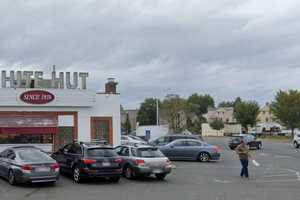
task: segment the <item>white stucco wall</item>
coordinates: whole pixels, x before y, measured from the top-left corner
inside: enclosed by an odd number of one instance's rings
[[[91,140],[90,135],[91,130],[90,123],[90,117],[112,117],[113,123],[113,145],[115,146],[120,144],[120,126],[121,122],[120,115],[120,94],[102,94],[91,93],[91,91],[79,90],[44,90],[50,92],[56,95],[57,93],[58,98],[50,104],[39,105],[35,105],[25,104],[19,100],[18,96],[24,91],[29,90],[22,89],[18,89],[14,93],[13,89],[5,89],[0,89],[0,106],[0,111],[23,111],[32,112],[36,111],[55,112],[62,112],[67,111],[74,112],[78,112],[78,140],[87,142]],[[12,102],[5,101],[1,101],[3,99],[8,99]],[[11,106],[7,106],[8,102]],[[65,94],[64,91],[68,91]]]

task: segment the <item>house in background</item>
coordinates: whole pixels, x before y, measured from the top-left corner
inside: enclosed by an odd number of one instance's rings
[[[233,124],[237,122],[235,118],[234,117],[234,108],[232,107],[220,107],[218,108],[210,108],[208,109],[208,113],[203,115],[203,117],[205,117],[208,123],[211,123],[213,120],[218,119],[222,120],[224,124]]]
[[[135,130],[137,125],[137,119],[138,109],[129,109],[125,110],[121,105],[121,122],[123,125],[126,121],[128,115],[128,117],[130,122],[131,128],[131,130]]]
[[[202,116],[206,118],[207,122],[202,124],[202,136],[221,136],[228,135],[237,134],[241,133],[242,127],[241,129],[241,125],[237,123],[237,121],[234,116],[234,108],[232,107],[221,107],[217,108],[209,108],[207,113]],[[218,131],[211,128],[209,124],[215,120],[215,119],[219,119],[220,121],[221,119],[224,124],[224,128],[223,129]]]
[[[256,132],[261,133],[269,133],[280,132],[283,127],[276,121],[275,117],[272,113],[271,110],[271,106],[269,102],[268,102],[263,106],[261,108],[259,114],[257,118],[257,123]]]

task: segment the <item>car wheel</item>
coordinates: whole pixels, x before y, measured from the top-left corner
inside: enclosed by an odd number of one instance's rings
[[[112,182],[119,182],[120,178],[121,177],[111,177],[110,180]]]
[[[77,167],[76,166],[73,170],[73,179],[76,183],[80,183],[82,180],[81,181],[81,176],[80,169]]]
[[[262,144],[258,144],[257,147],[258,150],[262,148]]]
[[[204,152],[201,152],[199,155],[199,160],[202,162],[208,162],[210,157],[208,153]]]
[[[13,171],[14,170],[9,170],[8,179],[9,184],[12,185],[16,185],[15,175]]]
[[[295,148],[299,148],[299,146],[297,142],[295,140],[294,145]]]
[[[166,176],[166,174],[155,174],[156,179],[160,180],[164,180]]]
[[[133,169],[129,166],[125,168],[125,177],[128,179],[133,179],[134,178],[134,174]]]

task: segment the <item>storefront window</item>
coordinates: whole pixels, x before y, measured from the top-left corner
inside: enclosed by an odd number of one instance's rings
[[[17,135],[1,135],[0,138],[0,144],[26,144],[31,143],[29,144],[46,143],[53,143],[53,136],[51,135],[40,135],[36,134],[32,135],[26,134],[19,134]]]
[[[74,138],[73,137],[73,129],[75,128],[71,127],[58,127],[59,141],[59,146],[62,146],[69,143],[72,143]]]

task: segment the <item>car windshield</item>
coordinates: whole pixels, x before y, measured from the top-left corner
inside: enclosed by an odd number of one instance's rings
[[[91,148],[93,149],[88,149],[87,151],[87,155],[90,157],[113,157],[117,156],[116,152],[112,149],[108,148]]]
[[[18,150],[17,153],[19,157],[22,161],[31,162],[49,161],[52,161],[52,159],[47,155],[39,150],[35,149],[21,149],[23,150]]]
[[[163,153],[159,150],[156,148],[139,148],[137,151],[138,158],[139,157],[147,158],[160,157],[164,157]]]

